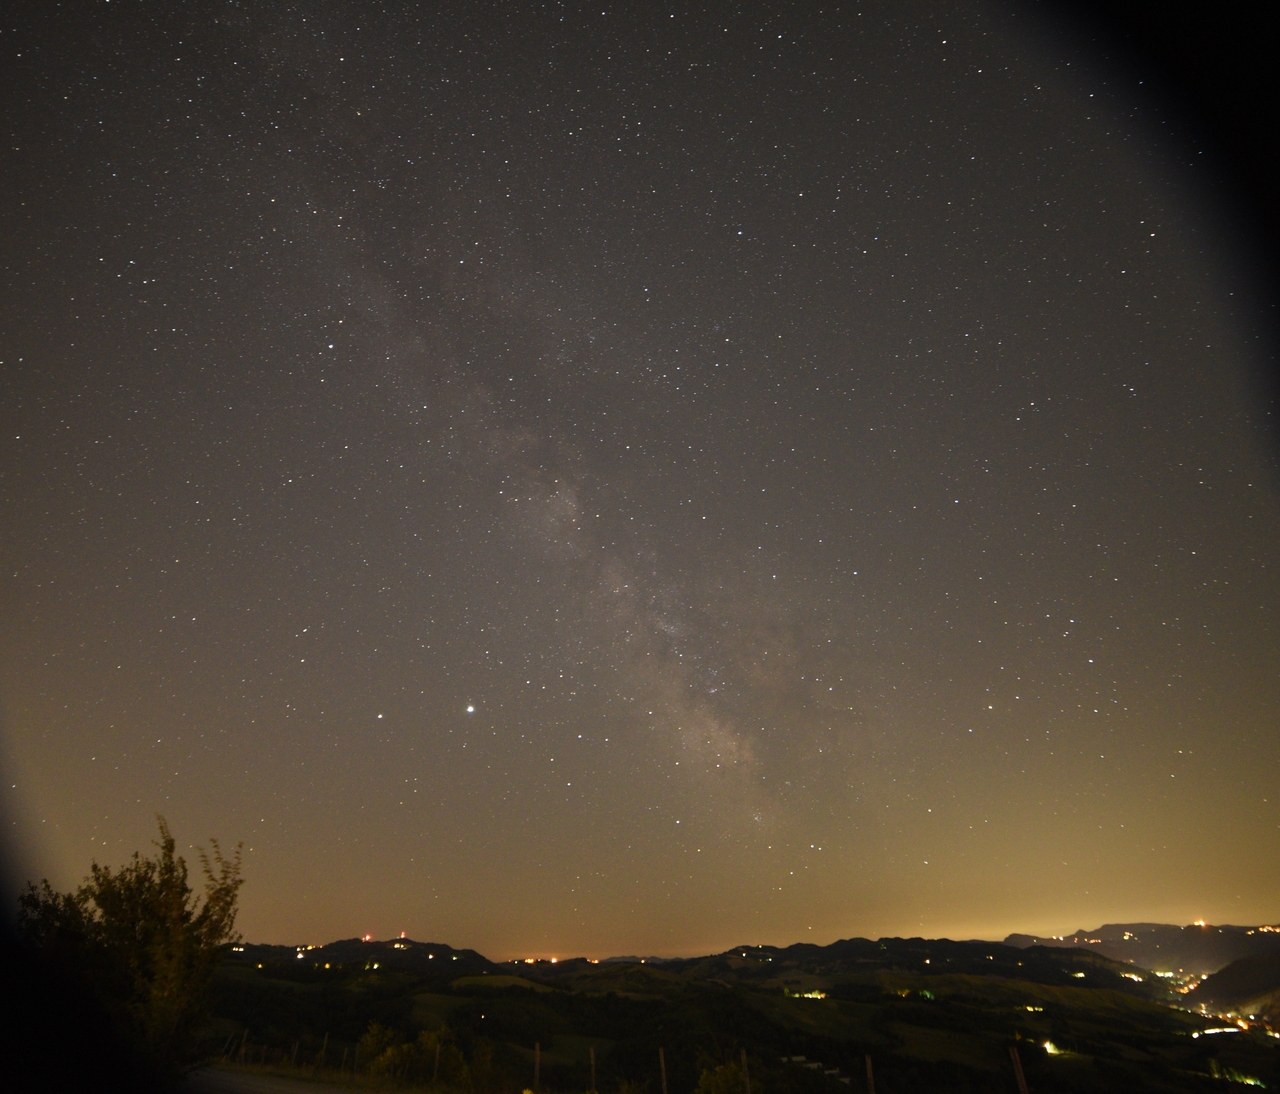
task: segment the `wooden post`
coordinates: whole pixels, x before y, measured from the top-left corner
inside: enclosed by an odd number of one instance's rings
[[[590,1087],[592,1094],[595,1094],[596,1088],[596,1065],[595,1050],[594,1046],[590,1046],[589,1052],[590,1054],[590,1076],[591,1080]]]
[[[875,1094],[875,1089],[872,1059],[869,1053],[865,1054],[867,1084],[868,1094]]]
[[[533,1086],[535,1091],[538,1089],[540,1076],[540,1042],[535,1042],[534,1067],[534,1082]]]
[[[435,1085],[438,1080],[439,1067],[441,1051],[441,1042],[438,1038],[435,1049],[434,1062],[432,1084]]]
[[[323,1070],[325,1063],[327,1052],[327,1043],[329,1035],[326,1031],[320,1056],[319,1069]]]
[[[741,1051],[742,1068],[745,1085],[745,1094],[751,1094],[751,1087],[748,1067],[747,1054],[745,1048]]]
[[[345,1073],[345,1066],[348,1053],[348,1049],[344,1045],[343,1051],[343,1055],[339,1070],[341,1073]]]
[[[296,1062],[298,1050],[300,1042],[296,1040],[291,1054],[290,1065],[292,1067],[296,1067]]]
[[[664,1049],[660,1046],[659,1051],[659,1060],[660,1066],[662,1094],[668,1094],[667,1085],[667,1078],[666,1074]]]
[[[247,1040],[248,1031],[246,1026],[242,1039],[241,1048],[239,1054],[239,1061],[241,1065],[245,1065]]]
[[[1009,1050],[1020,1094],[1028,1094],[1028,1089],[1016,1045],[1010,1045]]]

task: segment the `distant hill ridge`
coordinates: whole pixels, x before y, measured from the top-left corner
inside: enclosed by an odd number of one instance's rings
[[[894,962],[929,964],[926,957],[955,967],[977,961],[988,971],[991,965],[1021,967],[1021,955],[1034,948],[1083,951],[1100,958],[1162,971],[1166,966],[1209,973],[1228,964],[1237,957],[1280,951],[1280,932],[1271,928],[1213,927],[1180,928],[1161,924],[1121,924],[1062,938],[1041,939],[1030,935],[1011,935],[1002,943],[990,941],[885,937],[880,939],[848,938],[825,945],[803,942],[784,947],[744,944],[716,954],[688,958],[619,956],[605,958],[517,959],[497,963],[472,949],[458,949],[445,943],[420,941],[403,936],[389,939],[349,938],[323,944],[283,945],[243,943],[232,948],[237,963],[275,966],[293,962],[312,967],[399,969],[446,980],[491,975],[509,976],[516,971],[536,979],[582,967],[656,966],[682,973],[715,964],[739,961],[796,963],[833,968],[883,962],[891,954]],[[1184,955],[1199,946],[1190,965]]]
[[[1106,924],[1094,930],[1079,930],[1071,935],[1058,937],[1011,934],[1005,938],[1004,944],[1020,948],[1035,946],[1088,949],[1116,960],[1160,972],[1206,975],[1216,972],[1235,961],[1280,952],[1280,925],[1245,926],[1205,924],[1201,922],[1184,926],[1155,923]]]
[[[1280,951],[1259,956],[1242,958],[1208,977],[1185,997],[1192,1007],[1201,1006],[1211,1013],[1233,1013],[1245,1016],[1256,1016],[1273,1023],[1280,1019]]]

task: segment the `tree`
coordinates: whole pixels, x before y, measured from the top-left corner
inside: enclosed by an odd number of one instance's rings
[[[45,880],[39,888],[30,883],[19,898],[18,930],[24,942],[40,951],[60,973],[95,995],[128,1049],[172,1080],[197,1059],[197,1041],[216,964],[223,951],[240,937],[233,932],[241,883],[241,847],[227,859],[214,839],[211,852],[198,851],[204,878],[203,901],[191,890],[186,861],[175,853],[175,842],[163,817],[158,817],[160,836],[155,857],[143,857],[136,851],[129,863],[115,871],[93,862],[90,875],[74,893],[59,893]]]

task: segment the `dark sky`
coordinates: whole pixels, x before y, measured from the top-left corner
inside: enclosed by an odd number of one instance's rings
[[[1268,922],[1280,914],[1279,482],[1255,372],[1267,356],[1257,288],[1200,149],[1135,73],[1107,65],[1033,9],[980,3],[677,7],[167,3],[34,4],[0,32],[5,144],[0,154],[0,680],[11,827],[24,862],[63,886],[148,844],[160,812],[184,844],[245,840],[244,934],[288,943],[403,931],[493,955],[704,952],[742,942],[1063,930],[1117,920]]]

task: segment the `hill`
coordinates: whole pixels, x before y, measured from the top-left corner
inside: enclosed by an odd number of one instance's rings
[[[1235,961],[1220,971],[1208,977],[1187,995],[1187,1003],[1193,1007],[1200,1006],[1209,1012],[1228,1013],[1248,1016],[1255,1015],[1268,1022],[1280,1023],[1280,952],[1257,957],[1247,957]]]
[[[540,1085],[552,1091],[590,1090],[593,1056],[598,1090],[663,1091],[658,1052],[665,1063],[667,1094],[691,1094],[707,1069],[735,1066],[746,1049],[754,1094],[836,1094],[865,1090],[866,1056],[872,1057],[878,1094],[912,1090],[1005,1092],[1014,1088],[1009,1048],[1016,1045],[1032,1091],[1194,1091],[1216,1089],[1214,1076],[1245,1076],[1280,1085],[1280,1046],[1263,1031],[1206,1037],[1222,1020],[1190,1012],[1164,980],[1091,949],[889,938],[844,940],[828,946],[741,946],[717,955],[651,964],[576,960],[495,963],[472,951],[400,938],[381,942],[350,940],[314,948],[246,946],[230,954],[220,972],[211,1045],[238,1059],[289,1062],[327,1060],[350,1070],[359,1040],[375,1022],[390,1032],[364,1041],[362,1070],[376,1047],[384,1059],[408,1059],[414,1043],[455,1045],[467,1079],[454,1085],[483,1094],[512,1094],[532,1085],[536,1045]],[[724,1094],[737,1094],[729,1072]]]
[[[1043,937],[1019,934],[1008,935],[1005,944],[1021,948],[1036,946],[1090,949],[1117,961],[1134,964],[1157,972],[1188,976],[1203,976],[1218,971],[1237,959],[1280,952],[1280,927],[1266,925],[1254,927],[1196,924],[1180,927],[1168,924],[1147,923],[1105,924],[1093,931],[1081,930],[1072,935],[1060,937]]]

